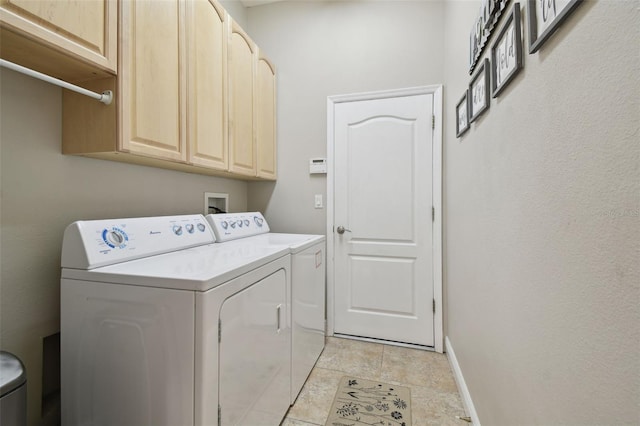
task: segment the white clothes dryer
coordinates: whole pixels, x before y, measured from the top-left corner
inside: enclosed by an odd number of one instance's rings
[[[272,425],[280,423],[290,405],[290,328],[287,321],[287,293],[290,287],[290,251],[280,246],[257,246],[240,240],[225,244],[214,244],[215,236],[202,215],[176,216],[75,222],[66,229],[63,242],[61,290],[62,424],[69,425],[248,425]]]
[[[218,244],[242,239],[258,247],[268,247],[283,246],[288,248],[291,254],[291,314],[292,343],[291,354],[292,365],[291,372],[291,404],[293,405],[311,371],[324,348],[326,324],[326,285],[325,281],[326,273],[325,259],[326,255],[326,239],[324,235],[276,233],[271,232],[268,223],[260,212],[247,212],[225,214],[207,215],[206,219],[213,228]]]

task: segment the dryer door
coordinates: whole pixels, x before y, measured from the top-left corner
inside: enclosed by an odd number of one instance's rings
[[[290,330],[287,319],[286,290],[286,275],[284,270],[279,270],[251,286],[227,299],[222,306],[220,314],[221,326],[219,386],[219,396],[222,425],[270,425],[279,424],[289,407],[290,377]]]

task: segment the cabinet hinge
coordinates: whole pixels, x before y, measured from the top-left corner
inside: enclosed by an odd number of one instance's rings
[[[219,319],[218,324],[218,341],[220,344],[221,340],[221,330],[222,326],[221,319]]]
[[[432,115],[432,129],[435,129],[435,115]]]
[[[436,309],[436,302],[434,298],[432,301],[432,310],[435,315]]]
[[[222,406],[218,405],[218,425],[220,426],[221,424],[221,407]]]

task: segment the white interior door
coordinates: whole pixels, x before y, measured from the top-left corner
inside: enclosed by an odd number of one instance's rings
[[[433,93],[336,103],[334,107],[333,142],[334,177],[333,181],[334,333],[430,346],[434,346],[432,195]]]

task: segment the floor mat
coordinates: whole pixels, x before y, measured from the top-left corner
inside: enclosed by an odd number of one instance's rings
[[[343,376],[337,390],[329,416],[326,422],[326,426],[349,426],[368,425],[391,426],[411,426],[410,388],[406,387],[366,380],[349,376]]]

